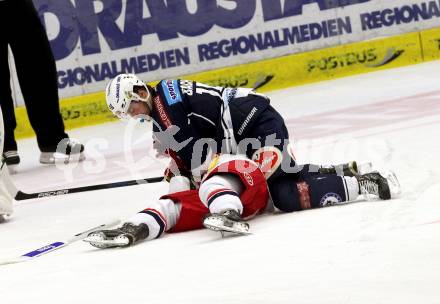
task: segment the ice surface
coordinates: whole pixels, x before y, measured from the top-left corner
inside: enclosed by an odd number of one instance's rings
[[[400,179],[403,189],[402,197],[386,202],[365,202],[288,214],[265,215],[250,221],[252,235],[221,239],[219,234],[204,230],[167,235],[161,239],[143,243],[128,249],[97,250],[82,241],[28,262],[0,267],[0,303],[6,303],[283,303],[440,303],[440,147],[440,61],[424,64],[283,90],[270,93],[273,106],[283,114],[295,143],[295,155],[300,162],[337,163],[353,159],[363,162],[372,161],[376,166],[393,169]],[[152,158],[150,132],[146,125],[135,127],[130,133],[122,123],[108,124],[75,130],[68,133],[85,143],[89,160],[77,166],[62,169],[38,164],[39,153],[34,139],[19,141],[19,152],[22,159],[18,174],[13,177],[14,183],[25,192],[32,192],[161,175],[166,162]],[[69,238],[74,234],[115,218],[123,219],[142,209],[147,201],[156,199],[167,190],[167,185],[160,183],[84,193],[16,203],[14,215],[7,222],[0,224],[0,258],[22,254],[47,244]]]

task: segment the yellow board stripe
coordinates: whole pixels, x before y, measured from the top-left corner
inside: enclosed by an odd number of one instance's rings
[[[231,86],[252,87],[257,83],[263,84],[258,90],[263,92],[358,74],[399,67],[434,60],[440,59],[440,28],[429,30],[350,44],[298,54],[286,56],[230,67],[179,77],[198,81],[217,86]],[[106,107],[104,91],[60,100],[61,111],[65,124],[66,130],[86,126],[104,123],[115,119]],[[15,133],[17,139],[34,136],[24,107],[16,107],[17,127]]]
[[[420,37],[422,46],[422,53],[425,61],[438,60],[440,59],[440,28],[436,28],[436,29],[427,30],[420,33]]]

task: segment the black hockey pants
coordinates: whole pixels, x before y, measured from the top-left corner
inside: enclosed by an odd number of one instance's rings
[[[8,44],[11,49],[14,57],[17,74],[31,126],[35,131],[39,148],[42,152],[55,151],[57,145],[61,139],[68,137],[64,129],[64,124],[60,113],[57,80],[56,64],[45,29],[41,23],[36,10],[31,0],[6,0],[0,2],[0,60],[0,103],[4,118],[5,132],[5,142],[4,151],[16,150],[17,146],[14,136],[14,131],[17,125],[14,113],[14,108],[10,85],[10,72],[8,64]]]

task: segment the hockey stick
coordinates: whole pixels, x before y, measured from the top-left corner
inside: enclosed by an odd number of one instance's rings
[[[84,239],[90,233],[97,230],[110,228],[120,223],[120,220],[114,220],[107,223],[100,225],[79,233],[70,238],[65,241],[58,241],[51,243],[39,248],[26,253],[17,257],[6,259],[0,260],[0,265],[4,265],[17,263],[24,262],[34,259],[48,253],[67,246],[72,243]]]
[[[89,191],[108,189],[128,186],[159,182],[163,181],[164,177],[150,177],[152,178],[147,178],[135,180],[131,180],[116,182],[101,184],[85,186],[73,188],[67,188],[63,189],[32,193],[26,193],[18,190],[15,196],[15,200],[19,201],[20,200],[32,199],[46,197],[62,195],[75,193]]]
[[[163,177],[155,177],[123,181],[93,185],[71,188],[52,190],[40,192],[31,193],[27,193],[17,189],[11,180],[9,174],[8,170],[3,162],[0,171],[0,175],[3,183],[10,194],[16,201],[31,199],[42,198],[70,194],[74,193],[90,191],[108,189],[128,186],[159,182],[163,181]]]

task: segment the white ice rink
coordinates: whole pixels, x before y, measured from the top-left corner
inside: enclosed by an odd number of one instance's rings
[[[167,235],[163,238],[124,249],[98,250],[83,242],[79,242],[25,263],[0,266],[0,304],[23,303],[223,303],[328,303],[341,304],[440,303],[440,61],[415,66],[368,74],[269,93],[275,106],[285,118],[296,147],[296,158],[303,163],[338,163],[349,160],[372,161],[378,167],[393,168],[402,183],[403,192],[400,198],[389,201],[365,202],[287,214],[265,215],[250,221],[253,236],[221,238],[219,234],[206,230]],[[166,162],[152,159],[150,133],[138,127],[130,131],[120,123],[109,124],[69,131],[70,135],[85,143],[89,160],[76,166],[62,168],[41,166],[38,162],[39,153],[34,139],[19,141],[19,152],[22,159],[18,174],[12,177],[17,187],[26,192],[32,192],[161,175]],[[159,183],[18,202],[12,217],[0,226],[0,259],[22,254],[52,242],[64,240],[76,233],[115,218],[125,219],[145,206],[145,202],[156,199],[168,189],[164,183]]]

